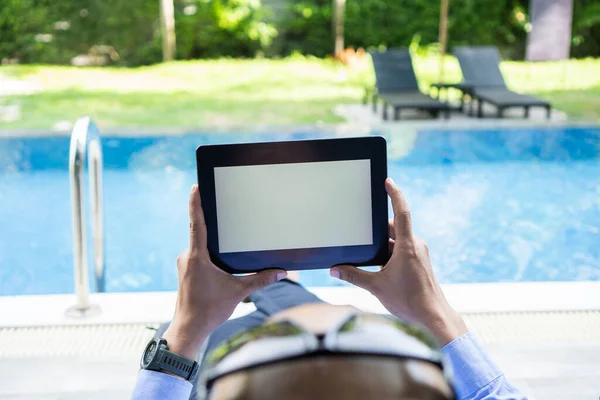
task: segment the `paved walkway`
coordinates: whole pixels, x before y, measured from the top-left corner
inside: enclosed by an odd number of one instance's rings
[[[534,122],[544,124],[568,120],[565,112],[554,109],[552,110],[550,119],[547,119],[545,108],[535,107],[530,109],[530,114],[528,118],[523,118],[523,108],[510,108],[505,111],[504,118],[498,119],[496,116],[496,108],[484,102],[483,113],[484,111],[484,118],[478,118],[462,112],[452,112],[447,122],[457,122],[455,121],[468,122],[475,126],[486,120],[507,121],[513,120]],[[446,120],[441,113],[437,118],[432,118],[426,113],[420,112],[416,110],[402,110],[402,119],[396,121],[392,120],[384,121],[382,117],[383,106],[380,103],[375,113],[370,105],[354,104],[337,106],[333,113],[346,119],[347,121],[362,124],[379,124],[384,123],[388,124],[401,123],[408,121],[413,121]]]

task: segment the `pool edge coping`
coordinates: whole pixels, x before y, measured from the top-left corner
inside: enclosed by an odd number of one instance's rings
[[[75,298],[73,294],[47,295],[0,296],[0,327],[27,327],[40,326],[156,323],[171,320],[176,298],[176,291],[170,292],[136,292],[91,294],[91,302],[99,306],[102,311],[99,315],[83,319],[68,318],[65,314],[66,309],[74,304]],[[600,310],[600,281],[580,281],[578,282],[542,282],[446,284],[441,286],[450,304],[459,312],[464,314],[485,313],[572,311]],[[311,291],[324,300],[334,304],[349,304],[370,312],[386,312],[381,303],[369,293],[359,288],[345,287],[310,287]],[[254,310],[253,304],[239,304],[231,318],[244,315]]]

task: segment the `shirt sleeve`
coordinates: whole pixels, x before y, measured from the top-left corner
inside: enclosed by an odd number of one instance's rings
[[[449,360],[453,371],[453,385],[458,399],[465,400],[524,400],[528,398],[509,383],[502,372],[489,357],[473,333],[469,332],[444,346],[442,350]]]
[[[140,370],[131,400],[162,400],[166,399],[173,400],[188,400],[192,390],[192,383],[174,376],[156,371],[146,370]]]

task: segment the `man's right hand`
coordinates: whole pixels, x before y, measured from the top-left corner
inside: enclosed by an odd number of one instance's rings
[[[467,332],[466,326],[459,314],[452,309],[445,298],[433,272],[427,247],[424,241],[414,236],[412,231],[410,211],[402,193],[389,177],[385,182],[386,190],[391,199],[395,218],[390,223],[390,244],[393,253],[387,264],[378,272],[368,272],[349,265],[336,266],[330,270],[330,275],[365,289],[375,295],[391,314],[403,319],[421,324],[430,329],[443,346]]]

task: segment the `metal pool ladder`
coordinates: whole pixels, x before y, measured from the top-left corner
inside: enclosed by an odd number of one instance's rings
[[[87,244],[85,216],[85,202],[83,176],[85,159],[87,154],[93,237],[94,257],[94,269],[97,292],[105,292],[104,240],[103,235],[102,197],[102,179],[103,159],[99,131],[94,122],[88,117],[81,117],[76,122],[71,133],[69,161],[69,169],[72,207],[74,271],[76,301],[74,306],[69,307],[66,312],[67,316],[75,318],[83,318],[100,314],[100,308],[90,303],[89,295],[90,291],[88,273]]]

